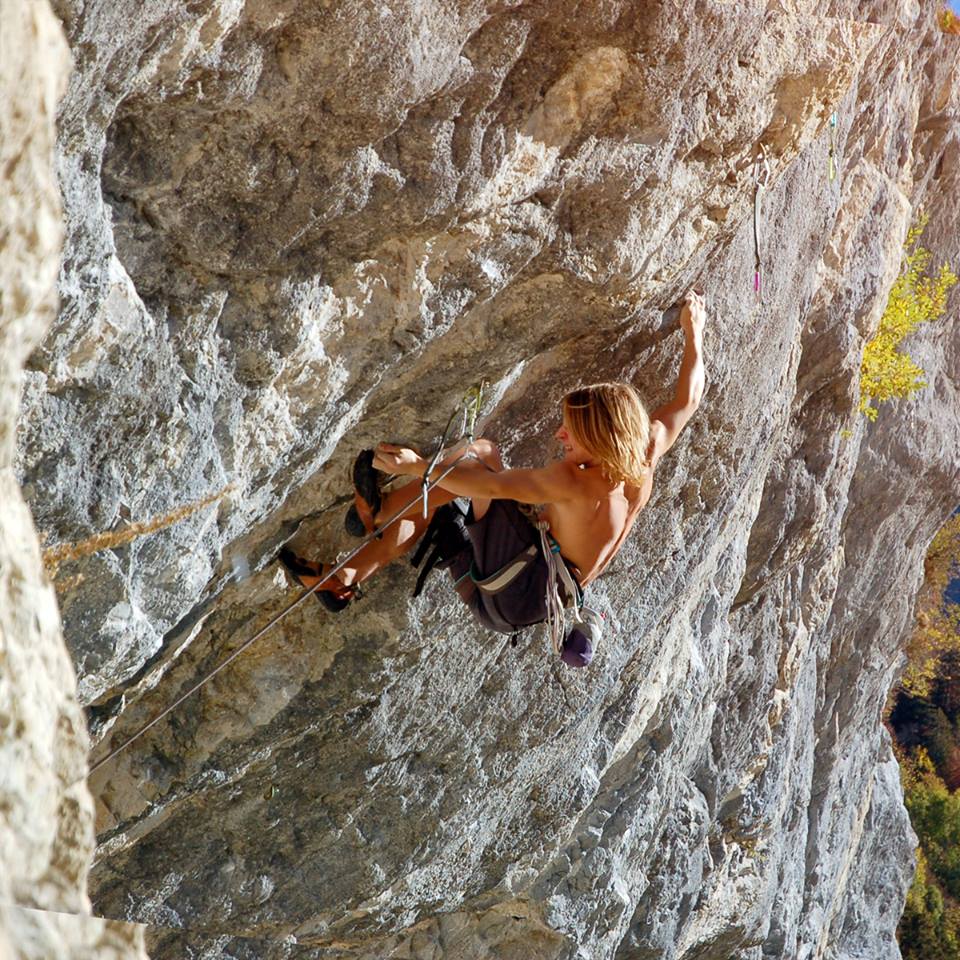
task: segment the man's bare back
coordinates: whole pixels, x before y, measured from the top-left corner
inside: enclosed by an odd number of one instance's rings
[[[616,555],[630,531],[637,516],[649,500],[652,492],[654,463],[651,455],[651,467],[642,488],[608,480],[599,466],[578,466],[565,462],[571,498],[545,505],[538,515],[549,523],[551,534],[560,546],[562,556],[577,568],[579,581],[582,587],[598,577]],[[651,424],[651,431],[662,430],[661,424]],[[651,454],[655,444],[651,440]]]

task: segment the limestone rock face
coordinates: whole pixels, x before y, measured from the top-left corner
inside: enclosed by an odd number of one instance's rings
[[[57,321],[29,361],[18,447],[18,472],[48,542],[75,541],[157,519],[156,533],[62,565],[57,596],[100,758],[187,690],[297,595],[272,559],[284,540],[326,560],[352,544],[342,527],[353,457],[382,438],[432,447],[466,387],[487,380],[482,426],[515,467],[549,458],[561,395],[581,381],[633,379],[652,410],[671,397],[682,345],[673,305],[698,280],[707,289],[706,398],[659,472],[653,498],[613,566],[589,591],[609,627],[591,668],[573,672],[549,657],[542,633],[529,630],[516,646],[471,624],[440,575],[413,601],[410,567],[397,563],[368,584],[364,598],[336,617],[306,603],[91,778],[100,839],[92,876],[94,908],[107,917],[152,924],[152,956],[423,958],[891,958],[914,847],[880,710],[896,674],[926,545],[957,499],[960,464],[956,307],[910,342],[931,386],[866,423],[855,414],[862,344],[877,328],[916,209],[932,214],[923,245],[957,265],[959,51],[925,6],[833,4],[567,2],[549,4],[60,0],[75,68],[59,117],[59,171],[67,224]],[[771,169],[759,206],[762,299],[753,294],[755,158],[762,143]],[[231,485],[221,498],[174,524],[163,517]],[[827,176],[833,111],[837,178]]]
[[[53,169],[54,115],[71,60],[62,31],[47,2],[1,1],[0,6],[0,88],[4,91],[0,113],[0,383],[0,633],[0,957],[45,960],[94,957],[121,960],[142,955],[142,932],[131,925],[92,918],[85,888],[94,843],[94,806],[85,782],[89,744],[85,720],[77,699],[75,676],[62,638],[54,591],[43,574],[36,532],[13,471],[14,437],[22,364],[56,313],[55,283],[62,236],[60,199]]]

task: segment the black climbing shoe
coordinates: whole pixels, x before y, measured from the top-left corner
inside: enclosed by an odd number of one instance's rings
[[[281,563],[301,586],[305,586],[300,578],[305,576],[314,577],[322,577],[334,566],[330,564],[321,564],[305,560],[297,555],[291,550],[285,547],[279,553],[278,558]],[[340,612],[359,594],[356,588],[342,584],[334,579],[335,586],[331,589],[315,590],[314,594],[327,610],[334,612]]]

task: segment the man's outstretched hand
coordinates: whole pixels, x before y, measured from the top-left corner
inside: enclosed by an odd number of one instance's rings
[[[397,445],[382,443],[375,448],[372,465],[376,469],[386,473],[420,476],[425,469],[426,461],[412,449]]]
[[[695,289],[690,289],[685,296],[679,319],[680,325],[688,336],[701,336],[706,318],[705,302],[703,295]]]

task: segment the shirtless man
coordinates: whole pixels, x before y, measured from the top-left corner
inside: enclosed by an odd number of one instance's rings
[[[428,517],[424,518],[419,500],[401,518],[363,548],[319,594],[330,609],[340,609],[354,594],[354,588],[388,562],[408,552],[423,533],[437,508],[461,496],[472,501],[466,529],[483,526],[510,528],[499,552],[514,553],[525,537],[516,504],[543,505],[538,517],[549,522],[549,532],[581,588],[601,574],[619,551],[638,514],[651,497],[654,469],[699,406],[704,387],[702,338],[705,315],[703,295],[692,289],[686,294],[679,320],[687,338],[673,399],[648,416],[633,387],[622,383],[599,384],[573,391],[563,399],[563,422],[554,437],[563,445],[563,458],[536,469],[504,469],[496,444],[480,438],[467,449],[477,457],[457,465],[429,494]],[[410,448],[382,443],[375,449],[372,465],[378,471],[417,478],[385,495],[373,519],[380,524],[415,496],[429,461]],[[320,585],[329,566],[312,564],[304,570],[304,561],[287,554],[298,578],[304,586]],[[502,539],[501,533],[488,531],[478,538],[471,532],[481,576],[486,576],[477,541]],[[435,480],[463,451],[457,451],[435,467],[430,479]],[[472,590],[457,586],[461,597],[469,603]],[[451,570],[458,583],[466,574]]]

